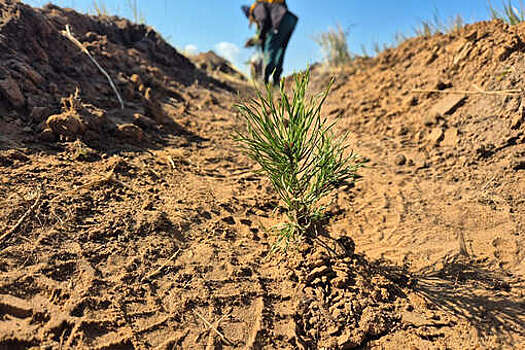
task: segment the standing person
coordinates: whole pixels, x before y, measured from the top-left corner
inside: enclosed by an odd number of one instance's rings
[[[257,26],[257,35],[246,42],[246,47],[261,45],[264,56],[264,81],[266,84],[270,81],[270,77],[273,76],[273,84],[278,86],[283,69],[283,65],[286,49],[298,21],[298,17],[289,11],[285,0],[256,0],[253,5],[241,7],[251,23],[255,22]]]

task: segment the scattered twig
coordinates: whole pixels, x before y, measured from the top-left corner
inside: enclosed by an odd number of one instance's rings
[[[318,237],[314,237],[314,242],[316,242],[321,246],[331,253],[337,256],[337,253],[335,249],[333,249],[330,247]],[[335,241],[337,242],[338,241],[334,240]]]
[[[25,203],[29,202],[28,201],[22,194],[15,189],[13,192]]]
[[[214,331],[223,341],[225,343],[228,345],[232,345],[232,342],[231,342],[215,327],[200,314],[196,311],[194,310],[195,315],[199,317],[205,324],[208,328]]]
[[[29,243],[33,244],[34,242],[27,238],[22,236],[20,236],[20,238],[28,243]],[[24,265],[22,266],[25,266],[25,262]],[[29,256],[28,259],[29,261]]]
[[[64,341],[64,337],[67,330],[67,328],[65,328],[60,337],[59,350],[63,350]]]
[[[42,195],[42,191],[40,191],[36,199],[29,209],[22,215],[15,225],[1,236],[0,237],[0,243],[3,243],[3,241],[11,236],[21,225],[29,216],[29,215],[35,211],[38,206],[39,206]]]
[[[476,91],[464,90],[448,90],[426,89],[414,89],[410,92],[415,93],[432,93],[451,94],[474,95],[478,94],[487,95],[518,95],[523,93],[524,91],[519,89],[503,90],[488,91],[480,90]]]
[[[153,169],[143,160],[142,159],[142,164],[144,168],[145,168],[152,174],[156,177],[159,178],[161,178],[160,174],[158,173]]]
[[[479,92],[484,92],[484,90],[480,88],[480,87],[475,84],[471,85]]]
[[[68,338],[66,343],[64,344],[66,349],[71,349],[73,344],[74,339],[76,338],[76,334],[79,328],[81,323],[76,323],[71,332]]]
[[[74,43],[82,52],[86,54],[99,70],[104,74],[117,97],[122,109],[126,108],[119,92],[110,76],[99,64],[89,52],[85,46],[77,39],[74,36],[71,32],[69,25],[66,25],[65,30],[61,31],[61,34]]]
[[[176,168],[176,165],[172,157],[171,156],[167,156],[169,157],[167,158],[173,170],[177,169]]]
[[[493,175],[482,188],[481,191],[484,192],[492,182],[492,181],[501,174],[497,173]]]
[[[219,325],[221,321],[227,318],[232,314],[230,313],[228,314],[226,314],[220,317],[220,318],[215,322]]]
[[[82,190],[87,190],[95,186],[101,185],[109,182],[113,182],[122,186],[128,189],[131,189],[131,187],[125,183],[115,178],[114,170],[111,170],[109,173],[102,177],[90,182],[67,191],[56,197],[50,202],[54,202],[60,199],[63,195],[67,195],[78,192]]]
[[[97,185],[103,184],[112,180],[114,175],[114,169],[109,172],[103,177],[80,186],[72,190],[72,191],[76,192],[80,190],[87,189]]]
[[[149,274],[145,276],[141,279],[141,282],[145,280],[149,280],[156,275],[162,271],[169,263],[175,259],[181,250],[180,248],[168,259],[157,269]]]

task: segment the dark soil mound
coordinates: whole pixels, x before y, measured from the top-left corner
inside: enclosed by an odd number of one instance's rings
[[[208,89],[224,89],[228,87],[207,76],[196,68],[191,62],[163,40],[160,35],[151,28],[144,25],[135,25],[124,19],[113,17],[99,18],[80,14],[74,11],[49,5],[41,10],[34,9],[17,1],[0,1],[0,95],[4,97],[0,101],[1,123],[13,123],[25,127],[30,139],[37,133],[45,140],[52,140],[59,137],[70,139],[80,137],[88,141],[103,140],[110,136],[133,143],[142,142],[140,129],[169,123],[169,109],[180,110],[191,97],[186,95],[187,87],[197,83]],[[75,35],[113,79],[127,106],[126,111],[119,110],[118,100],[105,77],[79,48],[61,34],[68,24]],[[74,95],[78,87],[77,102],[74,106],[63,106],[62,99]]]

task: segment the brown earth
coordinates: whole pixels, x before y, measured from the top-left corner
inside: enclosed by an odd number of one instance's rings
[[[246,80],[246,77],[235,68],[232,63],[212,51],[208,51],[208,52],[196,54],[197,55],[190,56],[190,60],[200,69],[215,77],[231,80],[231,78],[239,80]]]
[[[327,229],[332,237],[300,245],[286,256],[270,255],[272,240],[263,229],[278,221],[274,210],[279,202],[268,181],[252,173],[256,166],[241,154],[230,137],[241,125],[233,104],[238,102],[237,91],[246,97],[252,90],[238,79],[211,77],[175,51],[152,30],[117,18],[95,18],[51,6],[38,10],[7,0],[0,1],[0,222],[0,349],[238,349],[507,349],[525,347],[525,275],[523,227],[525,219],[525,122],[521,95],[413,93],[412,89],[471,90],[523,89],[525,27],[509,27],[499,22],[479,23],[454,34],[410,40],[374,59],[357,60],[334,75],[337,79],[323,112],[338,122],[339,129],[351,132],[349,142],[356,151],[370,160],[360,183],[336,192]],[[106,80],[80,51],[59,33],[66,24],[115,80],[127,104],[122,112]],[[332,74],[316,69],[313,73],[313,92],[323,88]]]

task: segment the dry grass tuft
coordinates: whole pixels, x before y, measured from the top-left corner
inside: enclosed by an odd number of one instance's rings
[[[331,67],[339,67],[348,63],[353,59],[349,49],[347,39],[349,33],[342,28],[341,25],[337,24],[336,28],[330,28],[325,32],[318,35],[314,38],[315,42],[320,46],[324,56],[326,64]]]

